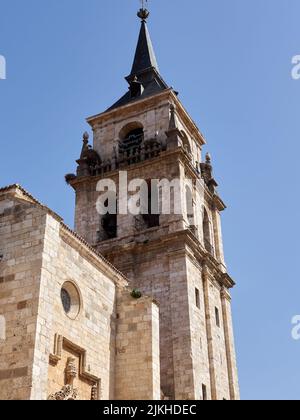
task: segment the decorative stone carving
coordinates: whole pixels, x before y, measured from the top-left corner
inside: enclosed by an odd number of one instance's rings
[[[91,400],[95,401],[98,400],[98,388],[97,384],[96,384],[92,386],[91,393]]]
[[[59,401],[66,400],[76,400],[78,396],[78,393],[76,389],[74,390],[70,385],[66,385],[61,389],[62,390],[58,392],[49,396],[48,399],[49,400],[61,400]]]
[[[52,394],[48,397],[48,400],[72,400],[81,399],[77,389],[75,389],[73,385],[76,378],[80,381],[82,380],[91,387],[90,400],[99,400],[101,391],[101,380],[97,377],[86,371],[86,350],[71,342],[59,334],[55,334],[54,341],[54,354],[50,355],[49,361],[52,366],[58,366],[62,359],[63,349],[68,351],[72,354],[77,355],[79,359],[73,356],[68,357],[64,372],[65,374],[65,384],[60,391]]]
[[[78,396],[78,392],[76,388],[75,390],[73,386],[74,381],[77,376],[77,369],[75,363],[76,359],[73,357],[69,357],[67,361],[67,363],[65,371],[65,379],[66,385],[59,391],[55,393],[50,395],[47,400],[76,400]]]
[[[77,374],[77,369],[75,363],[76,359],[73,357],[69,357],[67,362],[66,371],[65,369],[66,379],[66,384],[69,385],[73,386],[74,380],[76,378]]]
[[[214,178],[213,177],[213,170],[212,166],[211,157],[209,153],[207,153],[205,163],[201,163],[200,165],[202,177],[204,181],[211,193],[215,193],[218,185]]]
[[[86,131],[83,135],[83,144],[81,153],[80,158],[81,159],[77,160],[78,165],[77,172],[77,176],[81,177],[82,176],[89,176],[93,173],[91,173],[96,167],[100,167],[102,163],[102,161],[98,153],[93,149],[91,145],[89,145],[89,136],[87,132]]]

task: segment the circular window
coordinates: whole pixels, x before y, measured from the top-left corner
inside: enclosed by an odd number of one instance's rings
[[[80,296],[78,291],[76,287],[73,283],[69,282],[66,282],[62,287],[61,292],[61,300],[63,308],[67,316],[71,318],[71,319],[75,319],[79,313],[80,309]]]
[[[62,304],[64,309],[67,314],[70,312],[71,308],[71,297],[67,290],[63,288],[61,291],[61,296]]]

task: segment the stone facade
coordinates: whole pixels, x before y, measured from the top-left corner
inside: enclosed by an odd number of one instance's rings
[[[20,187],[14,186],[0,190],[0,269],[0,314],[6,321],[6,340],[1,342],[0,359],[0,398],[7,399],[93,399],[101,398],[108,399],[239,399],[239,392],[231,314],[229,290],[234,284],[227,273],[222,242],[220,212],[226,207],[203,175],[203,165],[210,167],[209,160],[204,164],[192,157],[198,149],[200,159],[204,139],[172,91],[169,90],[155,97],[125,106],[122,110],[105,113],[89,120],[94,132],[95,147],[100,155],[113,153],[113,144],[120,142],[115,133],[122,133],[122,127],[149,124],[151,128],[144,131],[144,140],[151,139],[157,127],[157,119],[163,118],[156,138],[164,145],[156,156],[116,169],[112,168],[105,173],[74,177],[70,182],[76,192],[76,231],[80,236],[70,231],[56,214],[38,202]],[[102,225],[95,204],[99,196],[96,185],[100,179],[110,178],[119,187],[120,169],[125,172],[129,182],[135,179],[179,179],[182,214],[160,215],[159,224],[151,228],[144,226],[140,219],[130,214],[117,215],[117,237],[103,241],[99,235]],[[61,301],[61,292],[65,287],[78,302],[78,312],[66,314]],[[192,180],[193,216],[187,209],[185,183],[187,178]],[[70,359],[76,368],[71,387],[67,382],[66,370]],[[130,295],[128,285],[151,297],[134,300]],[[175,202],[171,195],[171,208]],[[108,141],[112,134],[114,141]],[[113,123],[118,116],[118,124]]]
[[[220,213],[226,208],[215,188],[216,184],[213,178],[210,158],[206,157],[206,164],[201,161],[202,148],[205,143],[203,136],[188,115],[173,91],[169,90],[155,96],[88,119],[94,133],[94,148],[102,159],[110,156],[122,140],[122,134],[126,128],[143,127],[144,142],[151,141],[154,135],[163,146],[157,156],[108,171],[102,174],[87,176],[78,176],[70,182],[76,193],[76,206],[75,229],[113,264],[130,279],[130,284],[156,299],[160,305],[160,357],[162,394],[170,399],[202,399],[204,387],[208,399],[239,399],[239,392],[232,326],[229,289],[235,284],[227,273],[224,256]],[[180,180],[180,191],[182,214],[160,214],[159,226],[149,228],[140,223],[138,218],[131,214],[117,214],[117,237],[105,241],[98,233],[102,228],[101,219],[95,205],[100,194],[97,190],[97,181],[110,178],[120,190],[120,171],[126,171],[128,182],[138,178],[149,180],[155,179]],[[192,181],[193,212],[192,219],[187,208],[185,189],[186,178]],[[171,194],[171,209],[174,205],[174,196]],[[200,304],[196,304],[196,294]]]
[[[129,399],[141,398],[154,399],[160,396],[158,316],[158,308],[151,298],[144,297],[137,300],[130,296],[127,280],[99,254],[66,227],[58,216],[40,204],[20,187],[14,186],[0,190],[0,315],[5,318],[6,330],[5,340],[1,340],[0,353],[0,399],[25,399],[44,400],[60,392],[67,385],[66,370],[68,359],[73,358],[76,372],[73,385],[79,399],[114,399],[122,396],[122,391],[116,384],[131,381],[125,395]],[[62,287],[74,287],[79,296],[72,296],[74,309],[69,313],[65,312],[61,299]],[[127,372],[126,366],[132,366]]]
[[[118,300],[117,308],[118,318],[116,340],[116,368],[115,397],[119,400],[131,400],[133,395],[136,400],[160,400],[160,376],[159,329],[159,309],[157,304],[148,298],[143,298],[135,300],[128,294],[122,293]]]
[[[142,21],[139,40],[131,73],[126,79],[129,84],[129,91],[108,110],[87,120],[93,132],[93,145],[89,145],[89,135],[85,132],[76,174],[67,174],[66,180],[76,193],[75,233],[65,226],[61,218],[17,185],[0,189],[0,399],[67,400],[77,399],[90,400],[104,399],[137,400],[239,400],[239,390],[229,290],[235,285],[227,271],[224,254],[221,226],[221,213],[226,207],[218,193],[210,155],[203,156],[204,137],[179,100],[177,92],[168,87],[159,73],[146,22],[150,12],[141,8],[138,14]],[[133,192],[128,193],[128,185],[137,179],[144,180],[147,186],[153,180],[169,185],[170,189],[159,196],[159,212],[132,214],[124,209],[124,191],[132,198]],[[105,181],[116,187],[116,191],[111,190],[118,214],[100,214],[97,205],[101,192],[98,181]],[[170,211],[164,211],[166,195],[170,200]]]

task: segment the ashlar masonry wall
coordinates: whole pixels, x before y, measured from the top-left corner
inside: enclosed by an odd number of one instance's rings
[[[6,338],[0,341],[0,399],[45,400],[61,391],[66,383],[66,369],[71,359],[71,368],[78,399],[98,399],[132,398],[160,399],[159,336],[159,309],[151,298],[133,299],[125,278],[101,256],[62,223],[59,217],[17,187],[12,187],[8,191],[0,189],[0,314],[6,325]],[[71,298],[71,311],[67,311],[62,304],[61,290],[70,286],[77,292]],[[137,365],[142,375],[132,374]],[[120,389],[121,382],[127,390],[127,395]],[[116,351],[116,341],[119,349],[125,349],[125,353]]]
[[[78,243],[68,231],[52,217],[48,215],[45,233],[40,296],[37,323],[37,336],[35,350],[34,369],[35,374],[33,383],[32,398],[37,399],[45,399],[51,394],[59,391],[64,384],[64,374],[65,364],[49,365],[49,355],[54,354],[55,335],[60,335],[64,341],[72,342],[72,347],[78,350],[77,372],[80,372],[80,353],[85,353],[85,365],[81,374],[87,373],[100,380],[100,386],[99,395],[104,399],[113,398],[114,390],[114,359],[115,327],[116,320],[115,311],[116,287],[114,281],[115,276],[121,288],[122,284],[116,274],[90,252],[87,247]],[[66,282],[71,282],[77,289],[80,301],[77,315],[71,317],[65,312],[61,302],[61,290]],[[84,391],[83,395],[79,395],[79,399],[91,399],[91,387]]]
[[[156,303],[151,298],[145,297],[138,299],[134,299],[127,293],[122,292],[119,296],[117,308],[118,314],[118,318],[116,342],[116,391],[115,398],[121,400],[160,400],[161,396],[160,376],[159,335],[159,309]]]
[[[44,211],[28,202],[19,199],[7,194],[1,194],[0,199],[0,314],[5,319],[5,340],[0,341],[0,400],[30,399],[31,393],[33,369],[34,349],[36,341],[36,323],[39,299],[44,237],[46,222],[46,215]]]

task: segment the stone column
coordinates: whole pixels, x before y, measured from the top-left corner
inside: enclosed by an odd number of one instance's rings
[[[231,298],[229,293],[227,289],[223,287],[221,291],[221,297],[223,318],[224,330],[225,341],[227,362],[228,370],[228,376],[230,396],[231,400],[237,400],[240,398],[239,393],[239,389],[237,371],[235,350],[231,314]]]
[[[208,347],[209,365],[210,374],[211,390],[211,400],[217,400],[216,377],[214,359],[213,338],[212,334],[211,313],[210,305],[209,290],[209,286],[210,280],[207,267],[204,265],[202,273],[203,279],[204,300],[205,306],[206,321],[207,343]]]
[[[218,261],[219,262],[226,268],[223,245],[222,232],[221,223],[221,219],[220,214],[217,208],[214,208],[212,212],[213,224],[214,238],[216,257]]]
[[[172,331],[173,353],[174,374],[175,400],[196,400],[195,392],[193,366],[190,317],[186,260],[185,252],[180,250],[172,252],[169,262],[170,270],[170,296],[172,319]]]

